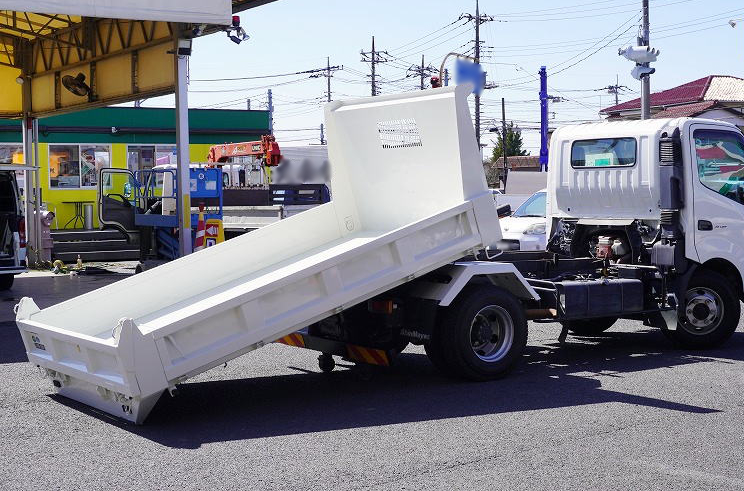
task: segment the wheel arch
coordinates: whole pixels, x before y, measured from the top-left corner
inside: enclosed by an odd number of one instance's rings
[[[707,261],[700,266],[696,271],[707,270],[715,272],[730,280],[735,287],[740,300],[744,301],[744,288],[742,278],[738,268],[731,262],[722,258],[715,258]]]
[[[519,272],[513,264],[503,263],[471,263],[469,264],[457,264],[460,268],[453,277],[453,281],[449,283],[445,289],[441,290],[441,295],[438,299],[440,306],[445,307],[450,305],[461,296],[463,291],[469,286],[480,283],[496,286],[511,294],[522,301],[527,300],[539,300],[540,298],[538,294]]]

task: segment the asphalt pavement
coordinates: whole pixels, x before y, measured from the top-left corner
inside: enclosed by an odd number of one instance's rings
[[[723,349],[692,352],[675,348],[660,333],[633,322],[621,322],[601,337],[570,337],[564,346],[557,345],[558,325],[532,323],[528,349],[521,365],[505,379],[486,383],[463,382],[439,374],[417,346],[408,348],[392,368],[375,370],[370,379],[346,365],[327,375],[318,372],[316,353],[282,345],[269,345],[184,383],[178,397],[163,396],[144,426],[131,425],[54,394],[52,384],[27,363],[11,309],[21,296],[32,296],[42,308],[119,279],[114,275],[17,279],[13,290],[0,294],[0,489],[445,489],[521,489],[744,490],[744,370],[744,333],[741,328]]]

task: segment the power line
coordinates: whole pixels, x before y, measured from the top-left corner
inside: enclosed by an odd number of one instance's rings
[[[281,83],[274,84],[256,87],[249,87],[234,89],[223,89],[201,90],[189,90],[189,93],[221,93],[240,92],[257,90],[292,84],[300,82],[309,80],[309,76]]]
[[[254,80],[259,79],[275,78],[296,75],[309,74],[313,74],[322,72],[326,70],[326,68],[316,68],[307,70],[277,74],[255,76],[247,77],[227,78],[205,79],[190,79],[190,82],[206,82],[229,81]]]
[[[390,51],[395,51],[424,39],[445,29],[459,22],[461,19],[457,19],[446,25],[432,32],[414,40],[394,48]]]

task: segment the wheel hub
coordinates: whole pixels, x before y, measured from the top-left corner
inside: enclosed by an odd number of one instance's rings
[[[686,297],[685,316],[683,325],[688,332],[701,335],[709,333],[716,329],[723,316],[723,304],[719,295],[714,291],[709,288],[699,287],[688,290]]]
[[[501,307],[493,305],[485,307],[476,314],[471,324],[470,337],[471,347],[476,356],[484,361],[491,362],[497,361],[504,357],[512,345],[514,336],[514,327],[511,317],[506,310]]]

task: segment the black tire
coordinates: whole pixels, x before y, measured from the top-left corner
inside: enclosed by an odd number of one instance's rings
[[[318,360],[319,369],[324,373],[329,373],[333,371],[336,365],[333,356],[330,354],[323,353],[319,355]]]
[[[592,336],[600,334],[612,327],[618,318],[616,317],[603,317],[599,318],[567,321],[565,323],[568,327],[569,331],[578,336]]]
[[[6,274],[4,275],[0,275],[0,290],[7,290],[11,289],[12,286],[14,281],[14,275],[10,274]]]
[[[701,270],[695,273],[688,286],[684,301],[684,311],[675,331],[666,331],[667,336],[677,343],[686,348],[699,349],[714,348],[720,345],[730,338],[737,328],[741,314],[739,297],[730,280],[715,272],[707,270]]]
[[[527,342],[527,321],[523,307],[516,297],[507,291],[493,286],[474,286],[466,287],[459,295],[454,304],[447,309],[441,325],[442,347],[446,364],[455,374],[468,379],[480,381],[493,379],[503,376],[520,360]]]

